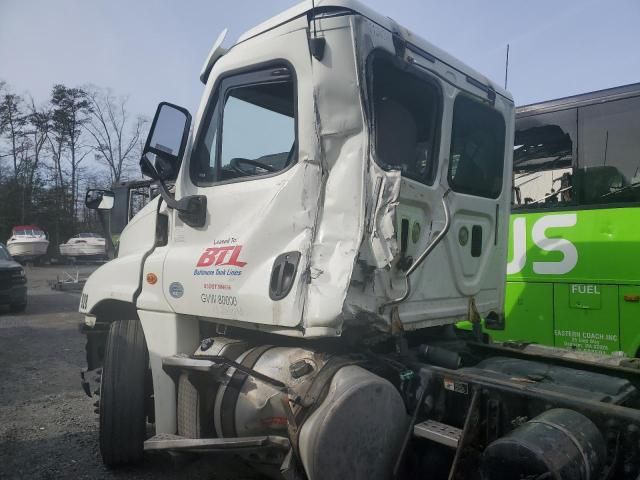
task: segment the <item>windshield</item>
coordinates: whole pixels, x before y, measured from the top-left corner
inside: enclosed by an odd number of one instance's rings
[[[0,260],[12,260],[12,258],[4,246],[5,245],[0,244]]]
[[[24,229],[20,229],[22,230],[16,230],[14,231],[14,235],[19,236],[44,236],[44,232],[40,230]]]

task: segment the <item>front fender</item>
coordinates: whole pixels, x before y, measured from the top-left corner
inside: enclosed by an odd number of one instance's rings
[[[119,256],[97,269],[88,279],[83,289],[79,309],[80,313],[92,314],[99,303],[104,300],[117,300],[134,304],[136,293],[140,289],[143,264],[148,253],[154,249],[158,204],[159,199],[157,198],[146,205],[132,220],[123,231],[120,237],[119,248]]]
[[[135,294],[139,287],[142,263],[145,252],[139,252],[139,254],[134,254],[112,260],[99,268],[89,277],[84,286],[82,293],[79,311],[84,314],[93,314],[97,305],[104,300],[116,300],[133,304],[135,299]]]

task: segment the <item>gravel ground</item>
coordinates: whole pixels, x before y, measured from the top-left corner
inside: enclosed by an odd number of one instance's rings
[[[25,313],[14,315],[0,305],[0,479],[47,479],[70,478],[113,479],[231,479],[235,480],[257,478],[249,469],[236,461],[229,462],[229,458],[213,458],[171,457],[166,454],[149,455],[139,467],[110,471],[102,465],[98,445],[98,423],[92,401],[81,390],[79,373],[86,365],[84,354],[84,337],[77,332],[81,317],[77,312],[80,293],[53,291],[47,283],[67,271],[87,276],[95,266],[65,267],[27,267],[29,287],[29,304]]]

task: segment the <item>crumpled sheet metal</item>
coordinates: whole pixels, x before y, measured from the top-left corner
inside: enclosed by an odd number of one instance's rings
[[[318,26],[330,37],[322,61],[313,61],[314,91],[317,119],[317,133],[320,151],[317,157],[322,159],[323,181],[319,211],[309,264],[310,282],[308,286],[303,325],[309,335],[323,334],[322,329],[328,329],[340,333],[342,308],[350,282],[364,227],[364,159],[367,147],[367,136],[361,104],[360,91],[349,18],[343,17],[322,19]]]
[[[399,251],[395,233],[396,211],[399,201],[401,175],[399,171],[385,172],[376,165],[372,163],[370,170],[372,183],[374,184],[373,195],[374,204],[370,215],[371,221],[367,234],[372,256],[371,261],[377,268],[381,269],[389,266]]]
[[[388,269],[399,250],[396,238],[395,226],[396,222],[396,210],[399,202],[401,179],[401,172],[396,170],[386,171],[379,167],[372,157],[373,153],[371,148],[366,157],[367,170],[366,215],[368,221],[360,256],[361,261],[378,269]],[[358,70],[362,76],[366,68],[366,61],[372,51],[379,49],[394,53],[393,40],[391,34],[364,17],[355,17],[352,22],[354,37],[359,40],[355,42],[356,58],[358,65]],[[364,78],[362,82],[365,112],[368,106],[370,93],[368,83]]]
[[[316,328],[334,328],[338,334],[344,321],[369,319],[379,321],[375,301],[351,306],[348,294],[357,259],[377,269],[387,269],[398,250],[395,234],[395,210],[397,206],[401,179],[398,171],[386,172],[370,161],[368,128],[366,122],[366,99],[362,93],[364,89],[360,56],[365,56],[375,44],[367,39],[364,45],[360,45],[362,38],[355,39],[354,34],[359,35],[362,16],[322,19],[320,26],[331,36],[322,62],[313,62],[318,135],[325,178],[321,204],[310,261],[310,281],[305,308],[305,327],[311,335]],[[391,36],[387,35],[386,47],[392,46]],[[356,52],[356,47],[365,50]]]

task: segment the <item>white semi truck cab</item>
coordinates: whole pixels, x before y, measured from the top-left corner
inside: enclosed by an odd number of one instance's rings
[[[517,350],[489,345],[479,330],[479,320],[502,322],[515,109],[510,95],[491,81],[391,20],[352,0],[306,1],[247,32],[229,49],[220,35],[200,72],[205,94],[193,119],[186,109],[164,102],[158,107],[141,160],[141,169],[162,192],[133,217],[120,236],[117,257],[94,272],[83,289],[79,311],[85,315],[88,369],[99,372],[100,447],[105,464],[115,466],[140,460],[145,451],[228,452],[274,468],[277,475],[299,479],[456,478],[531,478],[594,479],[614,471],[637,477],[640,422],[636,377],[621,368],[576,365],[570,360],[537,358]],[[87,205],[102,210],[112,208],[112,191],[92,191]],[[472,333],[456,332],[454,323],[469,318],[477,326]],[[621,453],[620,442],[635,442],[634,447]],[[156,434],[148,438],[146,424],[152,424]]]

